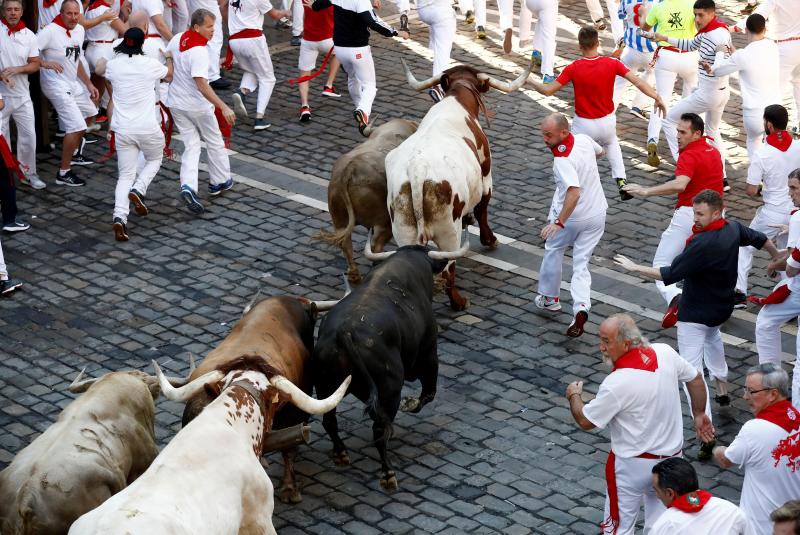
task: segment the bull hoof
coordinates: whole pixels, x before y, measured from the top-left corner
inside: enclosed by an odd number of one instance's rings
[[[458,312],[466,310],[469,306],[469,300],[465,298],[460,302],[451,302],[451,309]]]
[[[400,410],[404,412],[409,412],[414,413],[419,412],[420,408],[420,399],[412,397],[407,397],[402,399],[400,406]]]
[[[475,219],[473,215],[474,214],[468,213],[462,217],[462,229],[475,224]]]
[[[398,484],[397,479],[394,471],[389,471],[380,481],[381,487],[388,491],[396,491],[398,488]]]
[[[296,488],[286,487],[280,490],[279,497],[280,502],[287,504],[296,504],[302,502],[302,497],[300,491]]]
[[[358,285],[362,282],[362,278],[359,272],[357,271],[353,271],[355,272],[348,272],[347,276],[348,280],[348,282],[354,285]]]
[[[333,459],[335,464],[339,466],[349,466],[351,463],[348,453],[345,450],[340,452],[333,452]]]
[[[480,241],[483,246],[493,249],[496,249],[498,245],[498,241],[494,234],[492,234],[488,237],[481,236]]]

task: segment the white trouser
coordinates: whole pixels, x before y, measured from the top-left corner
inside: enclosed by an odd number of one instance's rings
[[[781,303],[764,305],[757,316],[756,327],[756,345],[759,357],[759,363],[773,363],[780,366],[782,353],[781,334],[781,328],[784,323],[800,316],[800,293],[793,292]],[[796,343],[796,357],[792,382],[792,398],[793,404],[800,402],[800,356],[800,335]],[[789,280],[785,280],[779,284],[787,284]]]
[[[800,40],[779,42],[779,83],[781,90],[781,95],[786,92],[787,87],[791,86],[794,101],[795,115],[795,121],[800,123]],[[786,108],[791,110],[791,106],[787,105]]]
[[[616,531],[604,525],[603,534],[633,535],[640,509],[644,504],[644,511],[645,521],[644,530],[646,534],[655,522],[666,509],[655,493],[652,482],[652,468],[661,460],[657,459],[646,459],[637,457],[623,458],[616,456],[615,461],[615,471],[620,523]],[[604,520],[610,518],[610,501],[607,491],[603,516]]]
[[[514,0],[497,0],[497,3],[499,15],[499,29],[503,32],[508,29],[513,29],[513,16]]]
[[[98,43],[90,41],[87,46],[84,55],[89,66],[89,73],[94,74],[98,63],[100,59],[104,59],[108,61],[114,57],[113,43]]]
[[[691,236],[694,223],[692,207],[684,206],[675,210],[669,225],[663,232],[653,259],[653,267],[658,268],[671,265],[673,259],[685,249],[686,240]],[[662,281],[658,280],[654,283],[668,305],[676,295],[680,295],[681,291],[675,284],[665,285]]]
[[[126,223],[129,212],[129,204],[128,194],[131,189],[136,189],[141,195],[146,195],[147,188],[160,169],[165,142],[163,132],[159,129],[151,133],[145,134],[123,134],[115,131],[115,143],[118,161],[119,175],[115,191],[115,204],[113,218],[120,218]],[[137,166],[140,154],[144,156],[145,164],[137,176]]]
[[[748,160],[752,161],[753,156],[758,149],[762,146],[765,133],[763,119],[763,108],[746,108],[742,110],[743,123],[746,134],[746,144],[748,156]]]
[[[36,142],[35,121],[33,105],[29,96],[18,97],[10,96],[4,98],[5,106],[2,112],[2,126],[0,131],[6,140],[10,140],[10,122],[13,117],[17,131],[16,150],[17,158],[21,165],[23,172],[27,175],[37,174],[36,159]]]
[[[292,36],[302,36],[304,29],[304,12],[302,0],[293,0],[292,5]]]
[[[705,135],[713,139],[716,147],[721,155],[723,166],[723,173],[725,174],[726,149],[719,129],[724,109],[730,97],[730,88],[726,85],[723,89],[710,84],[701,83],[691,95],[683,98],[670,109],[663,123],[663,127],[673,158],[677,162],[678,157],[677,124],[682,114],[687,113],[705,114]]]
[[[584,134],[589,136],[605,150],[611,169],[613,179],[626,178],[626,173],[621,149],[617,135],[616,124],[616,115],[612,113],[607,116],[595,119],[590,119],[574,116],[572,132],[575,134]]]
[[[396,0],[396,4],[398,12],[402,14],[404,13],[407,14],[410,10],[410,1],[408,0]]]
[[[220,57],[223,40],[222,18],[218,7],[210,10],[210,7],[195,0],[189,0],[188,5],[190,10],[190,14],[200,8],[209,9],[215,16],[214,34],[211,40],[207,43],[207,47],[209,54],[209,62],[208,81],[212,82],[220,78]]]
[[[447,5],[432,4],[419,7],[418,12],[419,18],[430,27],[429,38],[429,47],[433,53],[433,76],[436,76],[448,67],[453,43],[456,32],[456,19],[454,11]]]
[[[790,213],[781,209],[776,209],[765,205],[759,207],[754,217],[749,226],[749,228],[763,233],[774,242],[779,230],[770,225],[789,225]],[[748,275],[752,265],[755,248],[751,246],[740,247],[738,257],[738,272],[737,277],[736,290],[746,294],[748,287]],[[786,235],[779,238],[775,246],[780,249],[786,246]]]
[[[0,280],[5,280],[9,279],[7,267],[5,263],[3,253],[2,246],[0,243]]]
[[[460,8],[464,14],[467,11],[473,11],[475,16],[475,22],[476,26],[486,26],[486,0],[459,0]]]
[[[213,109],[188,111],[171,108],[174,123],[180,133],[184,146],[184,150],[181,156],[181,165],[180,178],[181,186],[188,185],[194,192],[198,192],[198,171],[201,148],[201,140],[206,142],[207,158],[211,185],[217,185],[222,184],[231,178],[229,158],[224,143]]]
[[[520,10],[519,37],[521,41],[530,38],[531,15],[536,14],[537,22],[533,42],[533,49],[541,52],[542,56],[541,73],[552,76],[553,72],[556,49],[556,33],[558,14],[558,0],[525,0]]]
[[[697,84],[697,70],[699,58],[697,52],[688,52],[682,53],[660,48],[654,69],[655,84],[657,93],[668,107],[671,107],[674,87],[678,76],[683,80],[682,90],[682,96],[686,97],[693,91]],[[648,126],[648,140],[653,139],[657,144],[662,126],[662,119],[658,113],[651,113]]]
[[[244,72],[241,79],[240,88],[253,92],[258,88],[258,94],[256,110],[257,114],[263,114],[268,104],[276,82],[273,66],[266,39],[263,35],[258,37],[229,40],[229,45],[240,66]]]
[[[725,357],[723,344],[719,326],[711,327],[703,324],[677,321],[677,334],[679,354],[701,373],[706,391],[706,404],[705,411],[709,418],[712,418],[710,401],[707,384],[705,380],[704,365],[708,369],[710,378],[727,381],[728,368]],[[691,401],[688,390],[684,382],[684,391],[687,397],[690,417],[691,415]]]
[[[654,77],[653,69],[650,66],[652,58],[652,53],[639,51],[632,47],[626,46],[621,54],[620,61],[636,74],[641,75],[644,81],[652,86]],[[616,105],[619,105],[628,88],[629,82],[623,77],[617,76],[614,88],[614,100]],[[648,105],[652,99],[640,91],[635,89],[635,95],[630,106],[642,109],[653,109],[653,105]]]
[[[171,27],[173,33],[179,33],[184,31],[188,28],[190,16],[187,0],[172,0]]]
[[[370,47],[344,47],[334,46],[334,52],[348,76],[348,90],[356,108],[369,116],[377,91],[374,65]]]
[[[591,274],[588,268],[588,264],[594,249],[604,233],[605,223],[605,214],[580,221],[567,220],[565,227],[545,242],[545,253],[542,260],[538,288],[538,294],[550,297],[557,297],[560,293],[563,254],[567,247],[572,246],[573,265],[570,291],[573,303],[573,315],[581,310],[590,311]]]
[[[622,39],[624,33],[624,29],[622,21],[618,15],[619,3],[615,0],[606,0],[606,4],[608,9],[610,26],[615,43]],[[592,21],[597,21],[603,19],[604,15],[600,0],[586,0],[586,4],[590,14]]]

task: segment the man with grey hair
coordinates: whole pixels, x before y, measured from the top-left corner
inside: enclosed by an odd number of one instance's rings
[[[770,518],[771,512],[786,502],[800,496],[800,474],[795,472],[800,465],[800,452],[797,445],[800,440],[800,412],[788,401],[789,389],[789,376],[778,364],[764,363],[748,370],[743,394],[756,418],[745,423],[732,443],[727,447],[717,446],[712,454],[721,467],[728,468],[735,464],[744,469],[745,474],[741,495],[740,506],[747,516],[750,532],[756,535],[768,535],[772,533]]]
[[[689,391],[695,430],[700,440],[706,442],[714,441],[714,428],[704,410],[706,405],[706,391],[702,375],[667,344],[649,344],[628,314],[616,314],[602,322],[599,329],[600,349],[604,360],[612,365],[613,370],[602,382],[594,399],[585,405],[582,399],[583,380],[568,384],[566,392],[573,418],[583,430],[608,427],[611,441],[611,446],[606,467],[607,494],[602,532],[620,535],[633,534],[642,500],[645,507],[645,531],[649,530],[665,509],[653,490],[651,475],[653,467],[661,460],[682,455],[684,437],[678,384],[685,382]]]
[[[793,535],[800,534],[800,500],[792,500],[787,502],[770,514],[770,518],[774,525],[773,535]]]

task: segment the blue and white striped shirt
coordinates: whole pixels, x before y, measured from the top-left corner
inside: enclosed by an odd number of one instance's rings
[[[618,17],[624,21],[624,42],[626,46],[638,51],[646,53],[651,53],[655,51],[656,47],[655,43],[637,35],[637,31],[640,25],[644,20],[643,13],[639,15],[635,11],[637,6],[644,6],[652,3],[646,0],[620,0],[620,4],[618,12]]]

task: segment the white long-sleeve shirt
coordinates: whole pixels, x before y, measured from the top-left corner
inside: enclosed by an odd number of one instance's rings
[[[698,50],[701,62],[706,62],[711,65],[715,63],[718,55],[727,58],[730,54],[729,50],[733,49],[729,30],[721,27],[708,32],[704,32],[698,33],[693,39],[685,39],[669,38],[668,40],[671,45],[685,51]],[[699,85],[710,86],[714,88],[722,88],[728,85],[728,76],[717,76],[708,73],[698,65],[699,77]]]
[[[767,30],[767,35],[772,39],[777,41],[794,37],[800,37],[800,0],[763,0],[759,4],[754,13],[762,15],[768,21]],[[746,17],[735,25],[743,31],[745,30]]]
[[[727,58],[718,57],[712,68],[712,74],[716,76],[724,76],[739,71],[741,93],[743,104],[743,109],[763,109],[768,105],[781,103],[779,77],[779,58],[778,45],[770,39],[763,39],[749,43],[745,48],[737,50]]]

